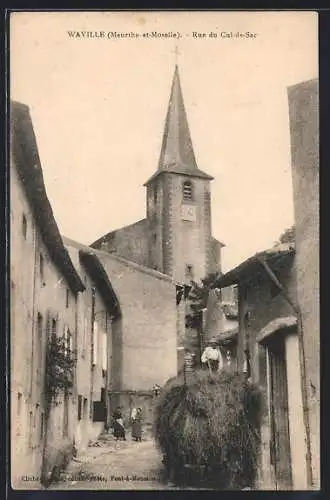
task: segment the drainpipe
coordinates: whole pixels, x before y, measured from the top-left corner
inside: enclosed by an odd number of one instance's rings
[[[302,317],[300,307],[291,300],[284,288],[264,258],[256,257],[261,264],[272,282],[281,290],[282,294],[293,310],[297,317],[298,342],[299,348],[299,357],[301,369],[301,385],[303,409],[303,416],[305,431],[306,452],[307,480],[308,487],[313,487],[312,467],[310,433],[308,402],[308,398],[306,380],[305,354],[304,350],[303,329]]]

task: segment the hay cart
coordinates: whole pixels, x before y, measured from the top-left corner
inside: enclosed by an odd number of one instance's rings
[[[196,373],[185,383],[179,378],[170,380],[163,390],[156,409],[155,431],[157,444],[163,455],[163,460],[168,480],[178,484],[191,484],[220,489],[240,489],[253,487],[256,479],[260,438],[261,394],[258,388],[250,383],[241,375],[222,372],[216,375],[201,371]]]

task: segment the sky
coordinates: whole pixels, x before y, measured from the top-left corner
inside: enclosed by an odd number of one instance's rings
[[[227,271],[256,252],[272,246],[283,230],[294,222],[293,209],[287,87],[318,76],[318,52],[317,13],[299,12],[35,12],[11,14],[10,39],[10,97],[29,106],[35,130],[47,193],[61,233],[84,244],[90,244],[105,233],[144,218],[146,193],[143,183],[156,171],[175,63],[178,62],[184,100],[198,167],[215,178],[212,182],[212,234],[226,245],[223,250],[223,271]],[[68,32],[90,31],[95,37],[70,37]],[[139,34],[139,37],[112,37],[110,32]],[[142,35],[153,32],[170,36],[151,38]],[[256,36],[231,37],[226,34],[248,33]],[[210,31],[218,36],[209,37]]]

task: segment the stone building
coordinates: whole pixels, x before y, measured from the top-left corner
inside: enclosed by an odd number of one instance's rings
[[[23,484],[21,480],[26,474],[40,476],[42,465],[47,472],[58,455],[72,440],[74,429],[74,421],[70,418],[75,402],[72,396],[60,398],[48,415],[45,395],[46,357],[47,345],[51,335],[65,336],[73,350],[76,345],[76,304],[78,296],[85,288],[64,246],[46,194],[37,146],[29,111],[25,105],[13,102],[10,111],[10,220],[11,224],[10,239],[10,305],[11,311],[10,330],[11,416],[11,460],[12,486],[17,487]]]
[[[152,423],[153,387],[157,384],[161,386],[170,378],[177,374],[177,324],[176,285],[170,277],[159,272],[106,252],[93,249],[68,239],[63,238],[75,263],[73,252],[78,252],[85,266],[88,259],[98,262],[111,282],[112,294],[118,302],[118,309],[113,311],[108,322],[107,341],[108,354],[105,402],[107,410],[107,423],[111,424],[111,416],[117,405],[121,405],[127,423],[132,405],[139,405],[144,409],[144,421]],[[88,294],[89,288],[88,283],[84,295]],[[87,309],[87,322],[91,314]],[[86,298],[84,305],[85,312],[87,307]],[[102,311],[101,304],[98,309]]]
[[[91,244],[92,247],[113,253],[144,266],[157,270],[172,277],[177,283],[188,283],[202,279],[209,273],[221,271],[221,249],[223,244],[212,237],[211,224],[211,196],[210,185],[213,178],[198,167],[193,148],[181,87],[178,66],[176,66],[173,79],[158,167],[156,171],[145,183],[146,191],[146,218],[123,228],[110,232]]]
[[[237,359],[239,372],[246,370],[246,361],[250,362],[252,381],[257,383],[263,390],[264,398],[266,402],[261,431],[262,445],[260,476],[260,487],[266,489],[306,489],[306,463],[304,463],[304,431],[302,397],[300,385],[301,377],[297,324],[297,320],[292,304],[297,304],[297,290],[296,269],[294,263],[295,248],[288,244],[283,244],[255,255],[227,273],[217,281],[217,286],[222,287],[238,283],[239,307],[239,325]],[[279,288],[272,280],[267,269],[275,275],[283,289]]]
[[[63,238],[63,242],[68,250],[73,263],[85,286],[85,292],[78,297],[77,306],[77,342],[76,365],[76,385],[75,389],[77,401],[76,422],[74,442],[78,454],[85,450],[89,442],[95,440],[104,429],[110,409],[107,404],[107,390],[113,376],[112,372],[113,346],[112,325],[121,317],[121,311],[118,299],[114,291],[104,268],[96,255],[87,248],[67,238]]]
[[[319,335],[319,194],[318,109],[318,80],[313,80],[290,87],[288,91],[292,157],[293,193],[295,212],[295,244],[283,244],[257,254],[216,280],[215,286],[221,288],[234,284],[238,284],[239,317],[238,368],[243,372],[250,363],[251,378],[263,388],[266,405],[262,428],[262,446],[260,476],[261,487],[273,489],[318,489],[320,485],[320,384]]]

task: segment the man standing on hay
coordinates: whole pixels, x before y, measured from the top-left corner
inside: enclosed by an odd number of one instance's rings
[[[209,343],[209,344],[205,349],[201,357],[201,361],[204,366],[207,365],[210,373],[219,372],[223,369],[224,365],[223,358],[219,347],[216,339],[212,338]]]

